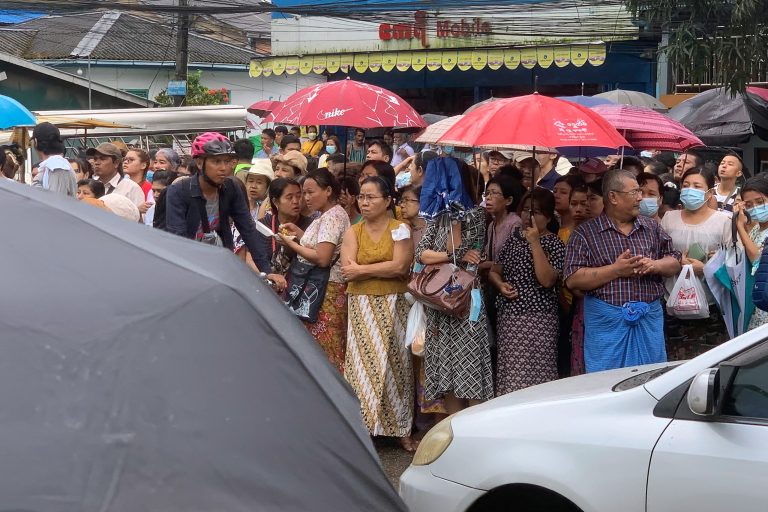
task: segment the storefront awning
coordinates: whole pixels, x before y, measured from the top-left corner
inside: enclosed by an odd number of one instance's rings
[[[359,73],[384,71],[391,72],[395,70],[403,72],[409,70],[420,71],[426,68],[429,71],[445,70],[450,71],[457,69],[461,71],[490,69],[497,70],[504,68],[514,70],[521,66],[526,69],[532,69],[537,66],[546,69],[553,65],[561,68],[570,65],[580,67],[588,63],[593,66],[601,66],[606,60],[606,48],[604,42],[586,44],[526,47],[491,48],[475,49],[347,53],[300,56],[285,56],[257,59],[253,59],[250,64],[250,76],[255,77],[288,74],[334,74],[338,72],[348,73],[353,69]]]

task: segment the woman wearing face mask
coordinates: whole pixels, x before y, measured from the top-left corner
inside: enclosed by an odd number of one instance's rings
[[[764,177],[756,177],[748,180],[741,191],[742,202],[735,205],[733,214],[738,215],[737,227],[739,236],[753,269],[753,273],[757,268],[768,234],[768,179]],[[768,312],[756,308],[747,328],[750,330],[764,324],[768,323]],[[750,223],[755,221],[755,225],[750,231],[749,227]],[[749,220],[745,214],[749,214]]]
[[[644,216],[660,222],[661,218],[659,212],[662,202],[663,181],[657,175],[649,173],[642,173],[638,176],[637,180],[642,192],[642,199],[640,205],[640,214]]]
[[[669,360],[687,359],[700,354],[702,345],[714,343],[710,336],[716,332],[721,340],[725,339],[725,328],[720,314],[714,306],[714,299],[703,278],[704,265],[710,256],[723,245],[731,244],[731,214],[708,208],[707,203],[712,196],[714,185],[714,177],[699,168],[693,168],[684,173],[681,180],[682,186],[680,197],[684,209],[668,211],[661,220],[661,226],[672,238],[673,248],[683,254],[682,263],[692,265],[696,276],[700,278],[710,306],[710,319],[687,320],[670,317],[666,323],[667,341],[667,353]],[[670,294],[678,277],[671,277],[664,282]]]
[[[322,153],[318,161],[318,168],[328,168],[327,160],[330,156],[338,153],[340,147],[341,147],[339,139],[334,135],[330,135],[325,142],[325,145]]]
[[[307,139],[302,145],[301,152],[308,157],[318,157],[323,149],[323,144],[322,140],[318,140],[318,130],[316,126],[312,125],[306,127]]]

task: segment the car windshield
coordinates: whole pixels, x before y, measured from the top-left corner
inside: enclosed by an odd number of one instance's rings
[[[678,365],[669,365],[669,366],[658,368],[634,375],[620,382],[613,387],[613,391],[617,392],[620,391],[625,391],[643,385],[652,380],[676,367]]]

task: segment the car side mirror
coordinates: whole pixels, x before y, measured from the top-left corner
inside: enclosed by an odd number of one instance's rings
[[[715,414],[716,410],[719,391],[719,368],[703,370],[692,381],[687,394],[687,402],[690,409],[695,414],[703,416],[710,416]]]

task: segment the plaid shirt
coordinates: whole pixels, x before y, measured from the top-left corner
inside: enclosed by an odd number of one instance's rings
[[[667,256],[673,256],[679,261],[682,255],[673,249],[671,237],[654,220],[641,216],[635,218],[633,230],[626,236],[604,212],[596,218],[586,222],[575,229],[567,244],[564,267],[564,280],[582,268],[602,267],[613,264],[621,253],[628,249],[632,256],[640,255],[654,259],[660,259]],[[663,296],[665,291],[662,277],[657,275],[640,277],[617,278],[603,286],[587,293],[612,305],[621,306],[630,301],[652,302]]]

